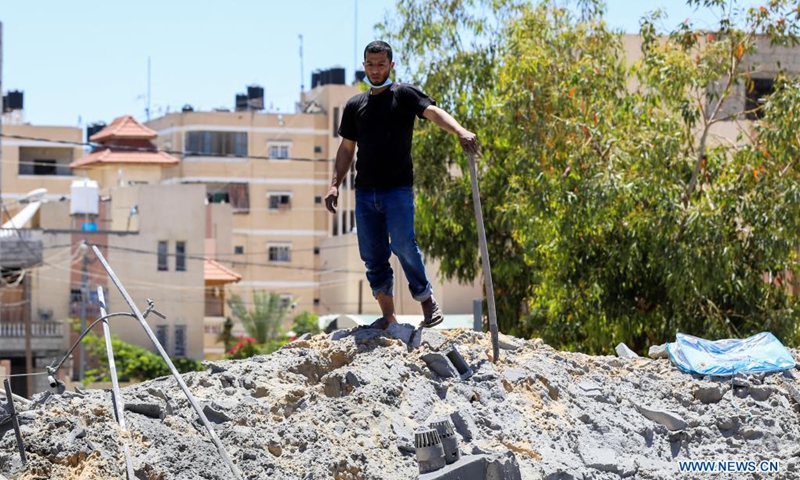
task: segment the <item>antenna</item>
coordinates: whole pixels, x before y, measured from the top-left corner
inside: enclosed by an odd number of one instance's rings
[[[299,42],[299,50],[300,62],[301,84],[301,96],[304,90],[304,79],[303,56],[303,34],[298,34]],[[313,84],[312,87],[313,89]]]
[[[147,61],[147,96],[146,117],[147,121],[150,121],[151,92],[151,58],[152,57],[148,56]]]

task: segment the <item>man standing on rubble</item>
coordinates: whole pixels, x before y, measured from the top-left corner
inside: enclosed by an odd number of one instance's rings
[[[392,82],[389,76],[394,65],[391,47],[384,41],[373,41],[365,47],[363,64],[366,74],[365,81],[371,89],[351,98],[344,109],[339,130],[342,141],[338,150],[330,189],[325,198],[326,209],[335,214],[339,193],[338,188],[350,170],[356,148],[358,145],[356,188],[356,218],[359,253],[367,268],[366,274],[374,296],[378,302],[383,315],[370,326],[384,329],[396,320],[393,299],[394,276],[389,261],[392,251],[398,258],[409,282],[409,289],[413,298],[421,303],[423,314],[422,327],[431,327],[443,322],[443,315],[433,295],[415,236],[414,221],[413,169],[411,149],[415,116],[430,120],[443,129],[458,136],[462,148],[469,153],[478,153],[477,135],[465,129],[449,114],[436,106],[434,101],[413,85]]]

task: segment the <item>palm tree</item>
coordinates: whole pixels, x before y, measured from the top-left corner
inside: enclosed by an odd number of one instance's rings
[[[253,290],[252,310],[249,310],[239,295],[234,294],[229,298],[228,303],[234,316],[238,318],[250,336],[255,339],[257,343],[264,344],[271,340],[277,339],[281,334],[281,326],[287,314],[291,310],[293,301],[287,302],[282,301],[281,296],[275,293],[262,290]]]

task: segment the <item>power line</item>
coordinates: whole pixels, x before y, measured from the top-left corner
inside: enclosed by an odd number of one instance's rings
[[[97,150],[109,149],[145,153],[163,153],[185,157],[197,156],[204,157],[239,159],[267,160],[288,161],[315,162],[325,162],[329,163],[335,161],[331,159],[319,159],[303,157],[283,157],[279,158],[260,155],[236,155],[217,153],[213,153],[194,151],[182,151],[118,145],[109,145],[97,143],[50,139],[37,137],[0,133],[0,137],[25,140],[54,143],[72,146],[90,147]]]

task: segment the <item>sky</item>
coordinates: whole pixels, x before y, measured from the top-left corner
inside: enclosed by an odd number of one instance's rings
[[[353,78],[354,67],[366,43],[374,39],[374,26],[393,12],[397,0],[265,0],[213,1],[139,0],[135,2],[42,0],[38,1],[6,0],[0,2],[0,20],[3,24],[2,90],[23,90],[25,121],[38,125],[83,126],[98,121],[109,123],[116,117],[127,114],[146,121],[149,58],[150,111],[152,119],[188,104],[199,110],[233,106],[235,94],[245,92],[247,85],[257,84],[265,87],[265,105],[272,111],[292,113],[303,83],[308,89],[312,70],[344,66],[348,81]],[[683,0],[607,0],[607,24],[629,33],[637,33],[641,16],[648,12],[661,8],[669,15],[663,26],[668,29],[690,17],[700,26],[714,26],[714,15],[688,7]],[[302,81],[299,34],[303,36]],[[743,0],[745,6],[756,2]]]

